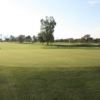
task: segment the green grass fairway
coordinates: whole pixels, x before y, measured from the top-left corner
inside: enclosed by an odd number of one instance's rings
[[[35,44],[25,44],[5,43],[0,43],[0,100],[100,100],[100,48],[76,48],[70,49],[72,48],[66,49],[62,48],[62,49],[44,47],[43,45]]]

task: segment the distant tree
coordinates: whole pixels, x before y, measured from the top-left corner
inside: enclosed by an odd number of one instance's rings
[[[54,18],[50,16],[51,17],[46,17],[45,19],[41,19],[40,23],[41,21],[41,30],[39,34],[38,33],[38,37],[40,41],[41,42],[46,42],[48,46],[49,44],[49,43],[54,41],[54,36],[53,35],[54,29],[56,25],[55,19]]]
[[[37,38],[34,34],[33,36],[33,42],[36,42],[37,40]]]
[[[0,42],[2,42],[2,34],[0,34]]]
[[[25,41],[28,42],[32,42],[32,39],[30,35],[29,35],[25,37]]]
[[[0,38],[0,42],[3,42],[2,38],[1,40]]]
[[[100,38],[97,38],[95,39],[94,40],[95,43],[100,43]]]
[[[43,34],[45,34],[41,32],[41,33],[38,34],[38,40],[42,43],[44,43],[45,42],[43,38]]]
[[[17,38],[18,42],[23,43],[25,40],[25,35],[19,35]]]
[[[12,34],[9,38],[9,39],[11,42],[15,42],[16,40],[16,36],[15,38]]]
[[[69,43],[71,43],[75,40],[72,38],[70,38],[68,39]]]
[[[91,37],[90,34],[87,34],[82,37],[83,38],[86,40]]]
[[[9,42],[11,40],[7,37],[6,36],[4,41],[6,42]]]
[[[93,38],[89,35],[91,34],[87,34],[85,35],[81,38],[81,42],[87,42],[85,43],[93,42]]]

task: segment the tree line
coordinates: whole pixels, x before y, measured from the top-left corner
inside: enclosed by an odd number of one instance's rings
[[[8,41],[13,42],[21,42],[19,43],[28,42],[33,42],[40,41],[42,43],[46,42],[48,46],[50,42],[54,42],[54,34],[53,36],[55,25],[56,27],[56,22],[54,18],[51,16],[50,17],[46,16],[45,18],[40,20],[41,25],[40,29],[40,33],[39,31],[38,36],[35,36],[31,37],[30,35],[26,36],[24,35],[20,35],[16,37],[15,38],[12,34],[9,38],[5,38],[5,41],[10,42]],[[1,40],[2,42],[2,39]]]
[[[16,36],[10,35],[10,37],[6,37],[4,40],[4,42],[17,42],[22,43],[27,42],[31,43],[29,42],[37,42],[37,38],[34,34],[33,37],[29,35],[25,36],[26,35],[22,35]]]
[[[33,36],[27,35],[28,36],[22,35],[16,36],[16,37],[12,35],[11,36],[6,38],[3,40],[0,39],[1,43],[2,41],[7,42],[13,42],[26,43],[24,42],[31,43],[40,42],[41,43],[45,43],[45,42],[42,37],[40,33],[36,36],[34,34]],[[76,39],[73,38],[59,39],[54,40],[54,38],[52,35],[50,38],[50,42],[60,42],[73,43],[100,43],[100,38],[97,38],[95,39],[88,34],[85,35],[80,38]]]
[[[82,43],[100,43],[100,38],[95,38],[97,39],[92,38],[90,34],[87,34],[78,39],[69,38],[65,39],[56,39],[55,41],[54,36],[55,35],[53,35],[56,24],[56,23],[55,19],[51,16],[50,17],[46,16],[45,18],[40,20],[40,25],[41,23],[40,30],[40,31],[37,36],[33,35],[34,36],[27,35],[27,36],[20,34],[22,35],[16,36],[16,37],[12,35],[9,37],[5,38],[5,40],[2,40],[2,38],[0,38],[0,41],[11,42],[16,42],[23,43],[25,42],[32,43],[36,42],[45,43],[48,45],[52,42],[64,42],[75,43],[79,43],[77,42]],[[2,33],[0,36],[1,37],[2,37]]]
[[[56,39],[55,42],[61,42],[74,43],[100,43],[100,38],[94,38],[90,36],[92,35],[89,34],[87,34],[85,35],[80,38],[74,39],[74,38],[60,39]]]

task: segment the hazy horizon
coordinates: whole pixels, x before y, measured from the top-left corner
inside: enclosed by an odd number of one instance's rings
[[[96,38],[100,37],[100,12],[99,14],[100,6],[100,0],[61,0],[1,0],[0,3],[0,34],[4,35],[2,36],[7,36],[12,35],[16,36],[20,34],[31,35],[37,35],[37,34],[40,30],[40,20],[41,18],[45,18],[45,16],[53,16],[55,20],[57,23],[55,30],[54,35],[56,39],[63,38],[71,38],[71,37],[75,38],[79,38],[86,34],[90,34],[92,37]]]

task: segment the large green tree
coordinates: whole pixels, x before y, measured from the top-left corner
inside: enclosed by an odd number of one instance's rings
[[[45,17],[45,19],[41,19],[40,23],[41,21],[41,25],[40,32],[38,35],[41,43],[42,42],[46,42],[48,46],[49,44],[49,43],[54,41],[54,35],[53,37],[54,29],[56,25],[55,19],[51,16],[49,17]]]

